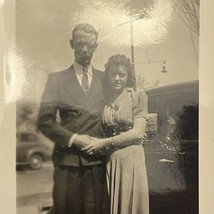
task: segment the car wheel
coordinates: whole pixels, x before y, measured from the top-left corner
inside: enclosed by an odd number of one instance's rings
[[[41,168],[43,163],[43,159],[41,155],[37,154],[35,154],[31,156],[30,159],[30,168],[34,170],[42,169]]]

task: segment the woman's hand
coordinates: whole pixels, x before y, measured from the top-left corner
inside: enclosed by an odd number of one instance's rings
[[[96,138],[94,138],[90,137],[90,141],[89,145],[88,145],[81,149],[81,151],[82,151],[90,155],[92,155],[100,152],[100,150],[102,150],[105,146],[104,140]]]

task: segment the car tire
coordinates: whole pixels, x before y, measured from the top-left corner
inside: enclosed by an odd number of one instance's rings
[[[33,170],[37,170],[41,169],[43,163],[43,159],[41,155],[37,154],[33,154],[30,158],[30,168]]]

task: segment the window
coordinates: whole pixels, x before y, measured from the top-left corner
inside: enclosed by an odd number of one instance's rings
[[[34,134],[24,133],[20,135],[20,140],[23,142],[36,141],[37,140],[37,136]]]
[[[184,141],[194,140],[198,140],[198,98],[197,94],[190,93],[186,94],[171,95],[164,97],[158,97],[155,99],[149,100],[149,118],[147,122],[146,132],[148,140],[153,140],[157,139],[163,141],[171,142],[172,141],[176,143],[181,140]]]
[[[193,94],[187,94],[185,95],[180,95],[175,97],[168,100],[165,105],[166,113],[166,134],[169,139],[176,140],[176,139],[180,141],[198,140],[198,101],[195,95]]]
[[[146,135],[148,136],[146,136],[148,140],[151,140],[155,138],[157,134],[157,113],[149,113],[148,118],[146,129]]]

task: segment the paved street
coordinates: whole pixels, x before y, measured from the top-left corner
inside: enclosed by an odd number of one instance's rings
[[[35,170],[21,169],[17,170],[17,214],[38,214],[39,212],[39,205],[43,204],[44,203],[51,203],[51,196],[53,181],[52,177],[53,171],[53,167],[51,162],[46,162],[41,170]]]

